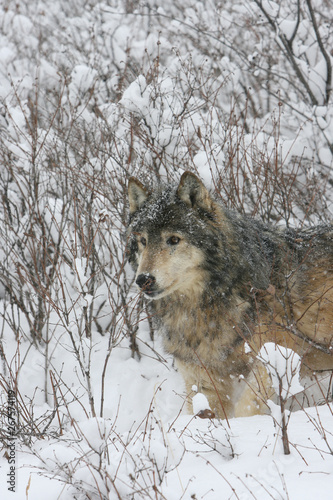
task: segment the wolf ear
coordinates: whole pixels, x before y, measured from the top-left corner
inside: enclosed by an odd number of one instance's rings
[[[128,193],[129,197],[130,213],[132,214],[138,210],[144,204],[148,197],[150,193],[140,181],[134,177],[130,177],[128,185]]]
[[[177,192],[178,197],[184,202],[191,208],[200,207],[206,210],[212,210],[212,201],[209,193],[207,189],[202,182],[197,176],[190,172],[186,171],[181,177]]]

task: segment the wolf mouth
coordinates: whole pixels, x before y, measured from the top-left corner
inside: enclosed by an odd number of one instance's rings
[[[161,290],[143,291],[143,293],[147,298],[152,299],[159,298],[159,297],[165,290],[163,289]]]
[[[139,273],[136,278],[135,283],[146,298],[153,299],[157,299],[161,297],[170,293],[176,280],[173,280],[168,286],[161,288],[158,284],[156,278],[153,274],[145,272],[147,273]]]
[[[140,290],[144,295],[147,299],[153,300],[157,300],[163,297],[172,293],[172,289],[174,284],[174,282],[168,286],[164,288],[162,288],[147,290],[142,289]]]

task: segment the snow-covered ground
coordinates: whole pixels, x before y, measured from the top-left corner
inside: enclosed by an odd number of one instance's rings
[[[287,430],[292,454],[287,456],[283,454],[281,435],[271,416],[231,419],[227,421],[207,420],[179,413],[183,403],[183,383],[180,376],[173,370],[170,358],[162,363],[146,349],[140,362],[131,358],[130,352],[125,342],[114,350],[107,376],[107,386],[105,406],[105,418],[86,416],[82,410],[71,404],[72,425],[68,425],[62,434],[53,436],[52,427],[42,436],[33,438],[30,446],[24,446],[16,440],[16,493],[9,492],[6,487],[6,475],[9,471],[8,461],[4,455],[1,460],[1,498],[48,500],[80,498],[118,498],[215,499],[277,499],[328,500],[332,498],[333,454],[332,409],[326,405],[293,413]],[[38,363],[35,359],[35,367],[22,378],[21,391],[31,392],[31,386],[38,388]],[[94,351],[92,364],[95,368],[93,385],[97,399],[101,364],[98,360],[103,346],[101,341]],[[74,369],[69,353],[60,360]],[[36,417],[47,408],[37,404],[34,409]],[[157,342],[153,347],[162,353],[161,345]]]
[[[0,500],[194,499],[327,500],[333,499],[333,407],[327,403],[292,413],[287,428],[291,455],[284,455],[278,419],[269,415],[220,421],[194,417],[185,405],[185,387],[156,331],[153,340],[147,315],[131,282],[133,273],[125,262],[124,208],[127,175],[138,175],[149,181],[173,181],[186,168],[196,171],[211,188],[221,192],[225,203],[279,224],[300,224],[332,217],[333,113],[327,82],[327,63],[306,10],[297,25],[296,2],[263,2],[267,16],[273,16],[278,30],[272,30],[253,2],[190,2],[131,1],[19,0],[0,4],[0,174],[2,205],[0,212],[0,405],[1,423]],[[312,1],[324,45],[331,48],[333,36],[326,1]],[[294,61],[304,77],[297,80],[290,59],[283,58],[281,32],[293,47]],[[195,396],[195,411],[200,409],[202,398]],[[298,392],[298,381],[293,380],[293,392]],[[267,165],[281,168],[267,172]]]
[[[281,435],[271,416],[231,419],[227,421],[208,420],[181,413],[184,389],[181,377],[172,369],[172,360],[165,357],[163,363],[154,356],[148,347],[142,350],[142,361],[133,360],[125,341],[114,350],[107,374],[107,385],[105,405],[105,418],[91,418],[79,405],[71,404],[72,425],[67,425],[60,437],[56,432],[57,417],[44,435],[32,438],[30,446],[25,446],[16,439],[16,492],[12,493],[6,489],[6,476],[9,472],[9,463],[4,455],[1,460],[1,498],[48,500],[80,498],[119,498],[216,499],[297,499],[308,500],[333,498],[331,489],[333,470],[332,408],[326,405],[292,413],[288,428],[291,455],[283,455]],[[96,342],[93,354],[94,378],[92,384],[98,400],[103,356],[103,342]],[[21,393],[30,392],[32,386],[38,391],[38,359],[31,359],[31,368],[22,374]],[[68,352],[58,362],[74,372],[73,356]],[[34,404],[35,417],[46,411],[45,405]],[[159,353],[163,353],[161,345],[157,341],[153,346]]]

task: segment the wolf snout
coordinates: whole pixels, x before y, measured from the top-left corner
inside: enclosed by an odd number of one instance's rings
[[[156,278],[152,275],[148,273],[142,273],[144,274],[139,274],[136,280],[136,283],[140,289],[141,289],[146,293],[150,294],[148,293],[152,292],[155,286],[156,282]]]

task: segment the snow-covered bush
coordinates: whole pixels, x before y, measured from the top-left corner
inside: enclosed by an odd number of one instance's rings
[[[287,431],[288,423],[288,417],[289,411],[285,409],[288,398],[303,391],[304,387],[300,383],[300,376],[301,360],[300,356],[291,349],[283,347],[273,342],[267,342],[261,348],[257,357],[264,365],[272,381],[272,385],[278,400],[278,405],[269,399],[267,402],[276,425],[281,429],[284,453],[289,455],[290,451]]]

